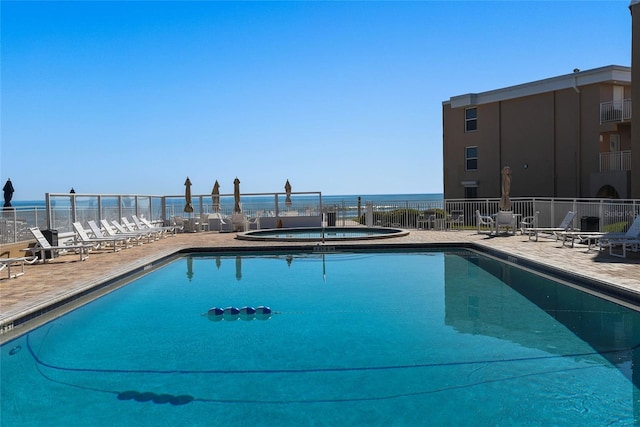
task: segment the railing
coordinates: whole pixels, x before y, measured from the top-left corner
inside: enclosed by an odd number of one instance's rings
[[[608,122],[617,122],[630,120],[632,116],[632,104],[631,99],[625,99],[620,101],[615,101],[605,102],[600,104],[600,124]]]
[[[33,238],[29,230],[29,227],[37,226],[42,227],[46,227],[47,214],[45,208],[40,206],[25,206],[19,207],[2,208],[0,212],[0,244],[14,243],[29,240]]]
[[[512,203],[512,209],[514,213],[519,215],[520,219],[537,214],[539,227],[557,227],[565,216],[568,211],[577,212],[572,225],[576,229],[584,228],[582,222],[587,219],[591,223],[594,218],[597,222],[597,229],[589,231],[625,231],[635,217],[640,214],[640,200],[602,199],[570,199],[548,198],[513,198]],[[475,209],[479,210],[484,215],[489,215],[498,211],[499,198],[494,199],[450,200],[445,200],[445,210],[449,212],[453,210],[463,210],[465,214],[465,227],[471,227],[476,224]]]
[[[323,205],[321,192],[307,193],[291,193],[291,205],[286,204],[286,193],[248,194],[241,196],[242,211],[246,216],[270,219],[266,223],[275,222],[275,218],[284,218],[291,216],[325,217],[328,226],[391,226],[409,229],[425,228],[425,217],[437,217],[436,225],[444,226],[453,214],[462,213],[462,223],[457,223],[456,228],[474,230],[477,223],[476,210],[485,215],[496,214],[500,198],[468,199],[385,201],[362,201],[346,198],[337,200],[333,198],[329,204]],[[4,244],[32,240],[28,227],[52,228],[62,233],[74,231],[71,224],[75,221],[83,222],[102,219],[115,220],[135,214],[153,220],[171,220],[176,217],[193,218],[216,211],[211,195],[196,195],[192,198],[194,213],[184,213],[184,196],[70,195],[66,193],[47,195],[47,208],[37,207],[5,208],[0,214],[0,243]],[[583,199],[535,198],[512,198],[512,210],[521,220],[538,212],[538,227],[557,227],[568,211],[577,211],[573,226],[580,229],[587,218],[592,226],[594,218],[599,231],[625,231],[636,215],[640,215],[640,200]],[[220,205],[217,211],[226,216],[233,212],[234,202],[233,195],[220,195]]]
[[[629,149],[628,151],[608,152],[600,153],[599,170],[600,172],[617,171],[631,171],[631,152]]]
[[[326,212],[334,212],[336,215],[336,226],[352,226],[357,225],[380,226],[393,226],[405,228],[416,228],[418,216],[425,211],[430,211],[443,210],[444,204],[442,199],[436,200],[411,201],[407,200],[403,201],[362,201],[359,205],[357,199],[344,198],[337,203],[323,206]],[[369,223],[366,222],[368,217]]]

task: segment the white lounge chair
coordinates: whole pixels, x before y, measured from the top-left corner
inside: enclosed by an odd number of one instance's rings
[[[495,228],[495,224],[494,219],[490,216],[482,215],[479,210],[476,210],[477,228],[477,234],[482,234],[483,227],[488,227],[488,233],[486,234],[491,234]]]
[[[566,245],[570,241],[573,248],[577,240],[580,243],[587,243],[589,251],[593,246],[598,245],[600,239],[619,239],[631,237],[632,238],[640,232],[640,217],[637,217],[629,228],[627,232],[598,232],[580,231],[582,230],[559,232],[555,234],[562,239],[562,246]]]
[[[0,271],[7,269],[8,274],[8,278],[15,278],[25,274],[25,264],[33,264],[38,260],[38,256],[31,256],[27,257],[0,258]],[[17,266],[21,267],[21,271],[17,273],[12,273],[12,267],[17,267]]]
[[[53,246],[51,245],[38,227],[28,228],[36,240],[35,246],[21,250],[25,252],[29,252],[34,255],[37,253],[40,260],[47,262],[46,252],[50,252],[51,256],[65,253],[71,250],[78,251],[81,261],[84,261],[88,256],[88,252],[96,246],[92,244],[78,244],[58,246]]]
[[[168,226],[161,226],[150,223],[147,219],[143,218],[139,218],[135,215],[132,215],[132,218],[138,229],[143,230],[148,230],[159,231],[163,235],[170,232],[172,235],[176,235],[177,232],[180,227],[176,225]]]
[[[637,215],[632,224],[624,235],[620,236],[604,235],[598,238],[598,244],[601,250],[605,248],[609,248],[609,254],[612,256],[626,258],[626,253],[628,249],[634,252],[638,252],[640,245],[640,215]],[[613,252],[613,249],[619,246],[622,250],[622,253],[618,254]]]
[[[143,245],[143,239],[146,238],[148,243],[152,242],[154,239],[153,233],[141,231],[135,232],[129,232],[124,229],[117,221],[112,221],[111,225],[106,219],[102,219],[100,222],[104,231],[108,237],[125,237],[129,238],[134,241],[139,245]]]
[[[164,232],[163,230],[152,230],[145,227],[144,229],[139,228],[137,225],[127,220],[127,218],[123,217],[121,218],[123,227],[129,232],[140,232],[144,231],[148,232],[153,233],[154,239],[157,240],[161,237]]]
[[[577,213],[573,211],[569,211],[561,222],[558,227],[531,227],[524,230],[528,235],[530,241],[533,235],[537,241],[540,234],[547,234],[553,236],[558,240],[558,233],[563,232],[569,231],[573,228],[572,224],[573,220]]]
[[[127,248],[131,246],[130,244],[131,238],[126,236],[114,237],[108,236],[103,233],[99,225],[95,221],[91,220],[87,222],[93,235],[93,238],[87,235],[80,223],[73,223],[73,226],[83,242],[88,243],[94,243],[105,248],[112,247],[115,253],[116,252],[123,248]]]

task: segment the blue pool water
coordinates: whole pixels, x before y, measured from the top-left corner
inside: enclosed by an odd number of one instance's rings
[[[249,424],[273,426],[327,425],[632,425],[640,412],[638,376],[632,369],[639,361],[640,320],[636,312],[470,251],[442,252],[358,253],[191,256],[179,259],[118,290],[1,346],[1,425],[194,426]],[[211,308],[270,306],[271,316],[207,316]]]

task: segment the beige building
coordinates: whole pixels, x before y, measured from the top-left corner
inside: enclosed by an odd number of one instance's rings
[[[631,56],[632,72],[632,81],[640,82],[640,0],[633,0],[629,6],[632,18],[632,52]],[[631,197],[635,199],[640,199],[640,114],[636,114],[632,119],[632,148],[636,153],[632,160],[631,180],[632,184]],[[637,84],[632,87],[632,93],[631,91],[633,109],[637,112],[640,112],[640,84]]]
[[[640,181],[631,175],[632,147],[638,153],[640,149],[632,144],[631,125],[631,68],[613,65],[585,71],[575,70],[569,74],[487,92],[456,96],[443,103],[443,142],[444,198],[500,197],[501,191],[501,168],[510,166],[512,173],[511,196],[516,197],[604,197],[627,198],[633,197],[632,188],[640,189]]]

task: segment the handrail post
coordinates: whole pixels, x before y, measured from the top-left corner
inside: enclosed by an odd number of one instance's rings
[[[71,215],[72,223],[77,221],[76,202],[76,197],[75,192],[74,194],[70,194],[71,210]]]
[[[53,217],[51,202],[50,197],[50,193],[45,193],[45,203],[47,215],[47,228],[51,230],[52,223],[51,225],[52,215]],[[37,226],[37,221],[35,225]]]

